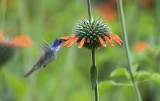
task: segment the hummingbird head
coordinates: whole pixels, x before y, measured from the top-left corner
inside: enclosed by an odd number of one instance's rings
[[[52,45],[53,47],[57,46],[61,46],[64,42],[65,41],[58,38],[54,41],[54,44]]]

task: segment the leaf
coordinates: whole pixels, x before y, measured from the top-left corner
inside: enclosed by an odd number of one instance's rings
[[[136,75],[139,64],[137,64],[139,63],[135,64],[132,66],[133,74]]]
[[[100,82],[98,87],[99,89],[99,97],[101,98],[108,90],[114,86],[114,81],[102,81],[104,82]]]
[[[124,76],[127,78],[130,78],[130,75],[128,71],[124,68],[117,68],[119,69],[115,69],[115,70],[111,72],[110,77]]]
[[[97,76],[98,78],[97,73],[97,67],[95,66],[96,67],[92,66],[90,72],[91,78],[91,82],[92,90],[96,87],[97,83]]]
[[[136,78],[139,79],[143,79],[150,78],[150,73],[146,71],[141,71],[137,72]]]
[[[160,74],[156,73],[153,73],[151,77],[151,79],[158,83],[160,83]]]

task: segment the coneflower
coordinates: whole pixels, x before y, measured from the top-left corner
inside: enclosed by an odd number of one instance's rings
[[[119,45],[121,45],[122,41],[120,37],[119,36],[114,34],[110,32],[108,25],[104,24],[101,20],[96,19],[94,20],[91,15],[90,0],[87,0],[88,8],[88,12],[89,20],[85,19],[76,25],[75,32],[69,36],[64,36],[59,39],[65,40],[63,47],[67,46],[67,44],[69,49],[76,41],[78,44],[78,49],[82,49],[80,48],[84,47],[90,50],[91,50],[92,54],[92,65],[90,71],[91,76],[91,80],[92,90],[94,90],[95,96],[95,101],[99,101],[98,86],[98,70],[96,66],[95,50],[99,48],[100,46],[107,47],[106,43],[109,43],[110,45],[110,46],[114,47],[113,40]]]
[[[66,36],[61,37],[60,39],[65,40],[66,40],[66,41],[63,46],[64,47],[68,45],[69,49],[75,42],[78,42],[78,49],[81,49],[83,47],[87,48],[93,50],[91,49],[96,49],[100,47],[100,46],[107,47],[106,42],[110,44],[110,46],[114,47],[113,42],[114,44],[113,40],[119,45],[121,45],[122,40],[121,39],[119,36],[114,34],[109,31],[110,28],[100,20],[97,19],[92,21],[93,22],[88,22],[90,21],[86,19],[82,21],[78,24],[77,25],[75,29],[75,34],[73,34],[69,36],[66,37]]]

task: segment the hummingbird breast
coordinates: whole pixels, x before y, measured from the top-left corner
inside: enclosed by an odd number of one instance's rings
[[[53,52],[45,54],[45,56],[43,60],[44,60],[43,63],[43,65],[44,67],[51,62],[56,59],[56,55],[55,52]]]

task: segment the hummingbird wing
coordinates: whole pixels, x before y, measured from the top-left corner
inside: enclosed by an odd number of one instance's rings
[[[47,53],[49,51],[50,51],[49,45],[50,46],[49,44],[44,45],[37,43],[35,43],[36,46],[41,49],[42,52]]]
[[[46,62],[48,58],[49,57],[45,57],[49,55],[47,54],[51,52],[51,50],[47,47],[42,47],[44,52],[43,53],[40,57],[36,62],[34,65],[24,77],[25,78],[29,77],[34,71],[43,66],[46,66],[47,63]]]
[[[48,43],[46,40],[42,39],[41,39],[47,46],[51,45],[49,44]]]

